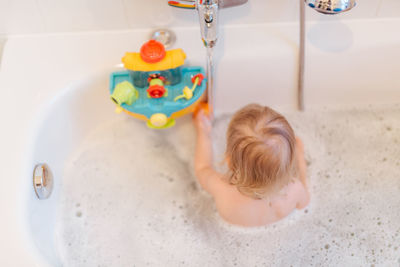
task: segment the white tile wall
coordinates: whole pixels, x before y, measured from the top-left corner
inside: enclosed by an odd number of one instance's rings
[[[40,12],[45,26],[45,31],[49,32],[99,30],[122,29],[127,27],[127,20],[124,7],[121,0],[64,0],[60,1],[50,0],[36,0]]]
[[[384,0],[381,5],[378,11],[378,16],[383,17],[399,17],[400,15],[400,0]]]
[[[35,0],[0,0],[0,34],[27,33],[44,32],[44,27],[41,16],[39,12],[37,4]]]
[[[150,27],[192,26],[197,24],[196,12],[189,10],[183,10],[169,7],[166,0],[0,0],[0,34],[17,34],[55,32],[88,31],[123,29]],[[221,12],[221,22],[233,24],[244,23],[284,22],[297,20],[300,0],[250,0],[245,6],[227,9]],[[321,15],[307,8],[307,15],[309,20],[322,20],[355,19],[382,17],[400,17],[400,0],[358,0],[358,5],[354,10],[339,16],[327,16]]]

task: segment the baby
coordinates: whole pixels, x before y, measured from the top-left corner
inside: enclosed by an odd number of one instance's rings
[[[308,205],[310,199],[306,176],[306,164],[304,158],[304,149],[301,140],[295,137],[293,130],[285,118],[270,108],[251,103],[238,111],[231,120],[227,133],[227,142],[225,158],[229,171],[226,175],[216,172],[213,166],[211,131],[211,122],[202,110],[194,117],[197,134],[197,140],[195,158],[195,171],[198,181],[205,190],[213,196],[218,211],[222,218],[233,224],[243,226],[261,226],[275,222],[289,215],[295,208],[302,209]]]

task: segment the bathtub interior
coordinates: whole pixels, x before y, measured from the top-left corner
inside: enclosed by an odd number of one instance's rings
[[[247,103],[258,102],[279,107],[291,122],[296,132],[305,142],[313,200],[306,210],[298,211],[283,221],[271,226],[248,230],[227,225],[217,215],[211,198],[201,191],[192,172],[195,135],[190,116],[180,119],[174,128],[163,131],[148,130],[142,123],[123,114],[115,115],[113,103],[109,99],[107,87],[109,70],[73,83],[61,90],[39,117],[34,137],[34,146],[31,159],[32,165],[42,162],[49,164],[55,178],[54,192],[48,200],[38,201],[31,187],[26,212],[32,238],[48,266],[128,266],[132,265],[173,266],[185,265],[198,266],[227,265],[231,266],[274,265],[353,265],[396,265],[398,261],[400,227],[398,218],[399,158],[400,126],[397,118],[400,111],[398,89],[399,81],[392,72],[399,67],[398,37],[392,35],[387,43],[365,42],[371,33],[351,37],[352,46],[341,51],[325,51],[309,45],[306,100],[307,107],[315,105],[304,113],[289,111],[295,102],[296,44],[284,37],[293,30],[283,27],[283,33],[261,25],[248,28],[225,29],[226,37],[220,41],[230,43],[224,51],[219,51],[217,86],[216,100],[219,111],[214,133],[216,162],[220,162],[223,157],[225,131],[232,112]],[[249,34],[252,49],[243,49],[240,35],[236,31]],[[361,23],[354,22],[353,33],[364,33]],[[351,71],[344,70],[343,61],[335,60],[339,56],[347,59],[346,65]],[[388,71],[372,74],[379,66],[385,66]],[[235,66],[255,66],[252,72]],[[371,53],[368,62],[362,61],[367,50]],[[201,62],[202,54],[198,53],[192,62]],[[265,44],[256,41],[273,35]],[[332,76],[321,68],[321,63],[328,67]],[[382,54],[391,59],[383,65]],[[266,82],[270,85],[261,94],[259,88],[264,88]],[[183,30],[192,40],[196,35]],[[263,77],[269,73],[268,82],[256,77]],[[374,37],[379,29],[371,27]],[[238,97],[245,88],[246,97]],[[334,109],[323,107],[333,103]],[[265,53],[265,45],[272,52]],[[341,109],[337,103],[347,104]],[[117,35],[123,40],[124,33]],[[258,64],[267,62],[267,66]]]
[[[399,178],[400,154],[399,145],[400,125],[398,118],[400,104],[355,107],[339,110],[322,108],[301,113],[290,111],[284,113],[305,143],[313,201],[305,210],[295,212],[283,221],[270,226],[253,229],[244,229],[226,224],[217,215],[212,199],[199,188],[192,171],[195,135],[190,116],[180,119],[174,128],[163,131],[149,130],[144,124],[125,115],[113,113],[114,106],[107,96],[107,75],[99,75],[86,81],[74,84],[50,104],[37,136],[36,162],[47,162],[53,171],[56,183],[51,199],[39,202],[32,194],[29,219],[36,244],[51,266],[127,266],[131,265],[172,266],[184,265],[197,266],[211,266],[221,264],[247,266],[268,264],[301,265],[312,263],[317,265],[394,264],[399,262],[400,226],[398,221],[400,200],[397,193],[400,187]],[[231,114],[217,116],[214,133],[216,163],[223,159],[225,133]],[[225,168],[217,164],[220,171]]]
[[[30,183],[28,188],[29,196],[28,201],[29,205],[26,213],[33,239],[37,247],[51,266],[59,266],[60,264],[57,249],[55,245],[55,236],[56,216],[60,192],[63,182],[62,180],[65,163],[70,155],[77,149],[91,130],[103,122],[111,119],[114,115],[114,106],[109,99],[107,88],[108,80],[108,72],[98,76],[99,77],[89,78],[87,81],[77,82],[66,88],[53,100],[43,112],[42,121],[37,122],[38,127],[36,132],[32,157],[32,164],[47,163],[54,178],[54,184],[53,191],[49,199],[45,200],[39,200],[33,191]]]

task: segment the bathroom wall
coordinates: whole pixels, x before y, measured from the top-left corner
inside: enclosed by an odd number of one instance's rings
[[[0,35],[42,33],[111,30],[120,30],[146,27],[167,27],[196,25],[197,21],[195,12],[191,10],[184,10],[172,8],[167,5],[167,0],[41,0],[0,0]],[[282,22],[293,21],[298,18],[298,0],[250,0],[245,7],[228,9],[221,12],[223,22],[232,24],[247,23]],[[400,17],[400,0],[358,0],[358,6],[351,12],[341,15],[344,18],[352,19]],[[308,12],[308,20],[319,20],[321,16],[315,12]]]
[[[3,48],[6,41],[6,39],[1,37],[0,35],[0,71],[1,69],[1,61],[3,52]]]

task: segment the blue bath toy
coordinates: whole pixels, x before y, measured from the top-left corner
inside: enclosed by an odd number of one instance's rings
[[[206,83],[204,80],[205,72],[203,68],[198,66],[188,67],[183,67],[186,56],[182,49],[177,49],[166,51],[161,43],[151,40],[142,46],[140,53],[126,53],[122,60],[127,71],[113,72],[110,77],[110,90],[111,98],[117,106],[116,112],[122,111],[136,118],[146,121],[148,126],[155,129],[162,129],[170,127],[175,124],[175,119],[188,113],[195,112],[198,107],[205,99]]]

